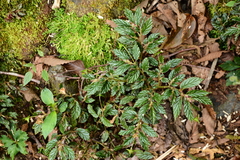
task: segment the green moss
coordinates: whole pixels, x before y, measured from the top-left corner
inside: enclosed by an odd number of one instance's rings
[[[42,34],[45,28],[45,23],[47,20],[47,16],[43,14],[41,10],[42,6],[42,0],[30,1],[32,0],[14,0],[16,1],[11,1],[8,4],[7,1],[1,3],[0,6],[4,8],[1,13],[0,22],[1,20],[0,37],[0,56],[6,55],[6,54],[10,57],[17,57],[19,58],[28,57],[30,53],[36,49],[37,45],[41,43],[44,38]]]
[[[94,66],[95,65],[104,64],[108,61],[112,59],[112,50],[114,43],[114,39],[116,39],[116,33],[112,32],[110,27],[105,24],[103,20],[97,18],[94,14],[90,13],[79,18],[75,13],[65,13],[63,9],[59,9],[55,11],[55,17],[48,25],[49,30],[45,33],[49,34],[54,33],[55,35],[52,41],[55,45],[58,51],[62,57],[66,59],[77,60],[83,60],[86,67]]]

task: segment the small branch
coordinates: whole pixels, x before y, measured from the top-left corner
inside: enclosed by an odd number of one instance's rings
[[[24,75],[18,74],[19,73],[8,72],[0,71],[0,74],[9,75],[17,77],[24,78]],[[40,84],[40,81],[35,79],[31,79],[31,81],[36,83],[39,84]]]
[[[188,49],[184,49],[176,52],[169,55],[164,55],[164,58],[169,58],[182,52],[196,49],[197,48],[186,48]]]

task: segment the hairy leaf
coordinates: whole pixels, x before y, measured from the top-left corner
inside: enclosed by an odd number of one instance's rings
[[[149,59],[147,57],[145,58],[144,59],[142,62],[140,67],[145,71],[149,70]]]
[[[134,105],[134,107],[140,107],[147,103],[148,101],[148,97],[141,97],[143,98],[138,98]]]
[[[132,55],[135,60],[138,60],[140,55],[140,49],[138,45],[136,44],[138,43],[135,43],[132,49]]]
[[[71,118],[73,118],[75,120],[80,116],[81,112],[81,108],[78,102],[76,100],[75,103],[73,104],[75,104],[72,109],[71,112],[71,116],[72,114]]]
[[[142,131],[148,135],[148,136],[153,137],[157,137],[158,135],[154,130],[153,128],[146,124],[142,124],[142,128],[141,126]]]
[[[123,112],[121,118],[128,119],[126,120],[132,119],[137,115],[136,111],[128,109],[127,110],[123,110],[125,111]]]
[[[133,30],[129,27],[116,27],[114,28],[116,32],[117,31],[120,35],[127,35],[134,36],[135,34]]]
[[[55,160],[56,156],[57,156],[58,150],[56,146],[55,148],[54,148],[50,151],[49,156],[48,155],[49,160]]]
[[[120,132],[118,134],[123,136],[126,135],[133,133],[135,128],[134,126],[131,126],[126,129],[128,130],[120,130]]]
[[[132,101],[135,97],[136,96],[125,96],[125,97],[121,99],[120,104],[124,104],[123,105]]]
[[[141,159],[153,159],[154,156],[149,152],[146,151],[144,152],[140,150],[138,152],[137,150],[136,156]]]
[[[96,112],[94,110],[92,105],[88,104],[87,108],[89,113],[95,118],[98,118],[98,116]]]
[[[200,97],[208,95],[210,92],[209,92],[202,90],[191,90],[186,93],[186,94],[191,97]]]
[[[142,147],[146,150],[148,150],[148,148],[150,145],[150,143],[147,137],[143,132],[139,132],[138,136],[139,134],[139,137],[140,143]]]
[[[134,17],[135,19],[134,15],[132,11],[128,9],[124,9],[124,13],[128,19],[132,22],[134,22]]]
[[[75,154],[73,150],[73,149],[66,145],[63,147],[63,149],[66,154],[68,158],[66,159],[71,160],[75,160]]]
[[[172,104],[173,110],[174,119],[175,119],[179,116],[182,109],[182,98],[181,97],[177,97],[173,100]]]
[[[144,81],[137,81],[131,86],[132,90],[135,90],[140,88],[144,86]]]
[[[89,140],[90,138],[89,132],[85,129],[81,128],[77,128],[76,131],[79,136],[83,139],[85,140]]]
[[[200,97],[192,97],[193,100],[194,98],[194,100],[207,105],[212,105],[212,103],[211,99],[206,96],[200,96],[202,97],[198,96]]]
[[[194,118],[193,113],[190,102],[185,99],[183,101],[184,107],[183,105],[184,111],[184,112],[186,116],[189,120],[193,120]]]
[[[113,22],[115,22],[117,26],[122,27],[131,27],[131,24],[125,20],[119,19],[114,19]]]
[[[126,60],[130,59],[130,58],[126,52],[119,49],[114,49],[113,51],[115,55],[121,59]]]
[[[191,77],[185,80],[180,84],[180,88],[183,89],[194,87],[198,85],[202,82],[202,79],[197,77]]]
[[[146,105],[141,106],[140,110],[139,108],[138,116],[140,119],[144,117],[149,108],[149,104],[144,104]]]
[[[127,69],[128,71],[131,66],[130,64],[124,64],[120,66],[114,71],[115,76],[116,75],[120,75],[127,71]]]
[[[129,83],[133,83],[134,82],[138,80],[136,79],[138,79],[140,75],[140,71],[138,70],[130,70],[127,75],[127,79]]]
[[[134,140],[133,136],[129,136],[124,140],[123,145],[126,146],[127,146],[133,143],[135,139]]]
[[[100,117],[101,122],[107,127],[113,127],[113,126],[110,122],[106,117]]]
[[[179,59],[178,58],[170,60],[165,64],[170,65],[170,67],[173,67],[171,68],[175,67],[180,64],[183,59]]]
[[[153,19],[149,18],[144,22],[143,23],[143,24],[141,28],[141,31],[143,35],[147,35],[152,29],[152,20]]]
[[[53,139],[47,143],[46,148],[44,151],[44,153],[48,155],[53,148],[57,145],[57,139]]]

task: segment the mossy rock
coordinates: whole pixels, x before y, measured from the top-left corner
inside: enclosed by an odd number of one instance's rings
[[[123,15],[123,10],[126,8],[130,9],[133,8],[143,0],[66,0],[66,7],[67,11],[74,12],[79,16],[82,16],[90,12],[93,12],[105,18],[110,19],[115,18],[121,15]]]

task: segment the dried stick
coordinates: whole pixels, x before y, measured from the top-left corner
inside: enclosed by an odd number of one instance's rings
[[[18,74],[19,73],[8,72],[0,71],[0,74],[9,75],[18,77],[23,78],[24,78],[24,75]],[[31,81],[36,83],[39,84],[40,84],[40,81],[35,79],[31,79]]]

